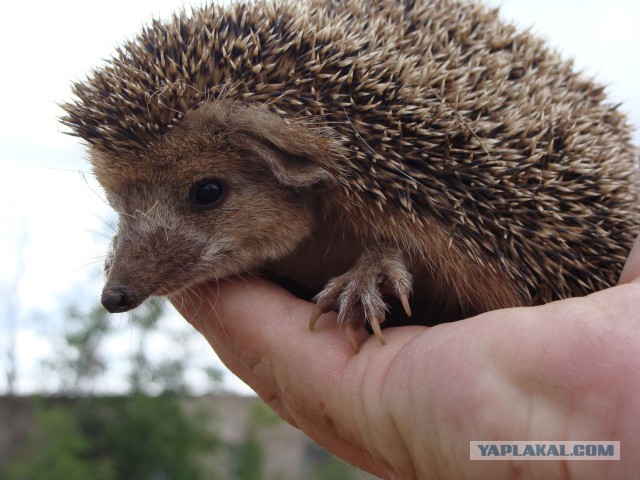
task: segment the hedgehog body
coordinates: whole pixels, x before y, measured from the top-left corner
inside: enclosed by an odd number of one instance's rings
[[[592,292],[615,284],[638,228],[637,156],[624,115],[608,102],[601,86],[579,74],[542,41],[499,20],[497,12],[472,3],[452,0],[318,0],[307,3],[290,1],[212,6],[151,24],[138,38],[123,45],[114,58],[75,86],[76,101],[65,105],[64,123],[89,144],[94,171],[120,216],[120,233],[116,236],[103,302],[111,310],[128,310],[150,295],[173,292],[199,281],[250,271],[268,272],[290,280],[304,292],[317,293],[331,277],[339,276],[319,296],[321,311],[340,309],[340,320],[359,326],[358,314],[371,321],[385,308],[379,297],[387,292],[405,302],[413,281],[413,303],[426,323],[459,318],[498,307],[534,304]]]

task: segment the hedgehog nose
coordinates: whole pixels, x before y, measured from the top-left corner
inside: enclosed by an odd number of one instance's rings
[[[131,288],[125,285],[117,285],[113,286],[108,286],[104,288],[101,298],[101,302],[105,309],[111,313],[119,313],[128,311],[137,306],[138,302],[136,297]]]

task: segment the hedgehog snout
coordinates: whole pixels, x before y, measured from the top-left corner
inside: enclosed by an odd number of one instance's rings
[[[114,285],[106,285],[103,290],[101,297],[101,302],[105,309],[111,313],[121,313],[131,310],[136,307],[141,303],[140,296],[131,286],[124,284],[118,284]]]
[[[119,223],[119,230],[112,242],[105,264],[106,281],[101,294],[101,302],[105,309],[111,313],[120,313],[132,310],[141,304],[151,296],[165,295],[183,288],[209,271],[202,263],[201,258],[207,242],[192,229],[187,228],[173,212],[159,203],[155,209],[146,209],[144,214],[121,216]]]

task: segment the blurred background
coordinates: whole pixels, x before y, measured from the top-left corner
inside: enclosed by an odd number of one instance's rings
[[[2,7],[0,92],[5,113],[0,117],[0,426],[0,478],[85,478],[89,475],[105,478],[360,478],[361,474],[338,463],[296,431],[283,425],[253,395],[250,389],[225,369],[210,348],[170,307],[156,300],[134,314],[107,316],[98,304],[102,281],[101,266],[116,219],[90,173],[84,148],[75,137],[65,135],[57,119],[63,114],[57,104],[71,99],[70,86],[111,55],[120,41],[133,37],[152,17],[165,18],[178,9],[201,4],[176,0],[111,1],[107,4],[84,0],[49,2],[34,0],[30,2],[12,2]],[[640,3],[633,0],[501,0],[490,0],[490,4],[502,7],[503,16],[543,36],[566,57],[575,59],[576,67],[607,85],[612,103],[622,103],[633,125],[640,127]],[[635,131],[635,142],[640,145],[640,132]],[[290,465],[286,471],[273,463]]]

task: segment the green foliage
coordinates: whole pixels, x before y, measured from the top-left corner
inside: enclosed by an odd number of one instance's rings
[[[189,369],[188,341],[190,334],[197,335],[194,330],[184,334],[163,332],[163,336],[168,337],[175,347],[165,352],[163,356],[150,355],[151,335],[157,335],[161,327],[160,320],[167,310],[165,299],[152,298],[125,317],[110,316],[101,306],[88,311],[73,303],[65,309],[66,315],[62,335],[51,340],[56,343],[55,356],[43,363],[48,376],[59,392],[68,396],[84,396],[94,394],[101,381],[108,373],[109,365],[119,361],[129,367],[126,374],[127,391],[132,394],[145,393],[154,395],[168,392],[185,394],[189,393],[186,373]],[[122,331],[124,325],[129,339],[130,349],[125,358],[107,358],[104,345]],[[208,368],[203,372],[211,381],[212,391],[219,385],[223,373],[218,369]]]
[[[90,393],[95,379],[105,372],[107,368],[106,360],[101,356],[100,347],[112,330],[112,325],[107,313],[103,308],[95,308],[89,312],[82,311],[77,305],[73,304],[66,308],[66,316],[65,327],[62,338],[57,340],[56,356],[45,363],[45,367],[53,376],[59,380],[59,389],[67,395],[80,395]]]
[[[91,446],[89,441],[85,439],[77,423],[76,418],[71,410],[62,406],[45,407],[44,405],[37,405],[35,415],[35,426],[31,431],[19,457],[9,464],[4,470],[2,478],[9,480],[29,480],[33,479],[50,480],[84,480],[88,478],[95,480],[106,480],[113,478],[108,465],[103,462],[95,462],[87,456]]]
[[[133,478],[141,480],[160,478],[167,479],[188,479],[209,478],[199,465],[199,456],[211,453],[220,445],[216,438],[202,430],[200,419],[188,417],[180,408],[177,398],[166,395],[151,397],[143,395],[136,395],[129,397],[120,397],[86,400],[81,417],[81,421],[86,431],[90,432],[93,440],[92,457],[97,458],[107,456],[111,458],[117,478]]]
[[[128,376],[129,396],[109,397],[90,396],[109,366],[104,350],[106,341],[121,330],[123,317],[110,316],[102,307],[87,311],[74,304],[67,307],[62,335],[57,339],[56,354],[45,366],[65,397],[40,401],[33,419],[33,427],[17,458],[9,466],[0,467],[0,478],[15,480],[39,479],[50,480],[115,480],[119,479],[152,480],[212,479],[212,473],[203,468],[202,458],[211,454],[220,444],[217,438],[202,428],[211,422],[199,412],[187,414],[183,412],[176,394],[187,392],[185,376],[187,355],[178,355],[151,360],[149,353],[150,336],[158,327],[158,321],[166,310],[164,300],[152,299],[127,317],[131,347],[127,360],[130,366]],[[148,396],[149,391],[162,392],[159,396]],[[175,337],[177,347],[181,340]]]
[[[258,431],[264,427],[276,424],[281,420],[264,404],[260,402],[252,406],[249,415],[249,421],[244,441],[236,450],[232,472],[233,478],[245,480],[264,480],[263,468],[264,452],[257,435]]]
[[[155,397],[135,395],[128,397],[89,397],[62,404],[51,400],[37,407],[34,426],[17,460],[11,463],[0,476],[9,480],[114,480],[125,479],[148,480],[193,480],[213,478],[212,473],[203,467],[201,458],[214,452],[220,444],[216,437],[201,428],[203,418],[196,416],[188,416],[181,409],[177,398],[166,395]]]
[[[233,478],[245,480],[264,480],[263,469],[263,463],[264,453],[261,445],[257,438],[255,430],[250,430],[247,434],[245,440],[238,450],[233,470]]]
[[[184,375],[187,368],[186,356],[163,359],[154,363],[149,358],[147,345],[149,336],[157,327],[158,321],[166,311],[166,304],[164,300],[155,297],[146,301],[142,306],[131,312],[129,319],[132,329],[136,330],[137,344],[132,352],[129,379],[130,391],[134,394],[149,392],[150,386],[154,386],[163,392],[184,393],[188,391]],[[177,345],[179,339],[173,339]]]

